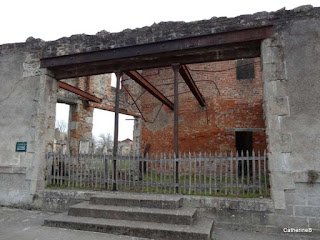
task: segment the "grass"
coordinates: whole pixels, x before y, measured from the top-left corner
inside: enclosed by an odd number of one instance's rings
[[[187,174],[186,176],[182,175],[179,177],[180,183],[179,193],[184,195],[203,196],[235,197],[250,198],[269,197],[269,191],[264,188],[264,181],[262,181],[261,186],[262,186],[261,195],[259,194],[258,185],[258,176],[256,179],[255,191],[253,190],[252,185],[253,179],[251,175],[248,189],[246,185],[247,181],[247,177],[244,178],[244,190],[240,187],[242,182],[240,177],[238,182],[239,186],[237,190],[235,179],[231,180],[230,175],[226,177],[222,175],[222,181],[220,181],[220,175],[215,176],[217,180],[216,182],[208,176],[193,174],[191,175]],[[168,175],[153,174],[151,179],[151,173],[143,174],[143,180],[133,182],[131,178],[129,187],[129,176],[126,176],[126,181],[124,181],[124,174],[122,175],[124,184],[118,184],[118,190],[132,192],[143,192],[167,194],[175,194],[174,176],[169,177]],[[48,184],[46,188],[51,189],[65,189],[88,190],[104,190],[104,185],[99,182],[96,186],[94,178],[93,185],[88,186],[88,182],[93,179],[89,177],[87,180],[83,177],[81,186],[74,181],[63,181],[60,186],[60,182]],[[108,189],[111,190],[113,180],[109,179],[110,181]],[[156,181],[158,183],[158,187],[154,185],[151,187],[151,180],[153,185]],[[191,179],[191,191],[188,187]],[[261,176],[261,180],[264,180],[264,176]],[[211,184],[211,194],[210,191],[210,182]],[[231,182],[232,181],[233,185],[231,188]]]

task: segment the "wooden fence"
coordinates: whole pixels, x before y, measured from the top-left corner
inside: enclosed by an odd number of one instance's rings
[[[118,156],[115,158],[109,155],[81,155],[73,156],[49,153],[47,159],[47,187],[72,188],[102,190],[111,190],[115,182],[117,190],[128,191],[143,192],[166,193],[176,193],[192,195],[207,195],[228,196],[251,197],[265,197],[269,196],[269,190],[266,152],[261,153],[249,152],[234,155],[225,153],[205,154],[184,154],[177,158],[173,157],[173,154],[162,154],[143,157],[139,156]],[[114,160],[116,160],[116,173],[114,170]]]

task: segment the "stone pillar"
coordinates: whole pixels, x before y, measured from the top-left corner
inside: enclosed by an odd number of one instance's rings
[[[268,145],[268,160],[270,173],[271,187],[271,194],[274,201],[276,209],[285,209],[285,202],[284,189],[290,189],[294,188],[292,177],[288,172],[288,162],[291,152],[291,148],[290,144],[291,138],[291,134],[282,130],[282,120],[285,118],[290,116],[289,103],[288,97],[284,90],[284,87],[287,83],[286,68],[286,63],[283,54],[283,50],[282,43],[279,36],[278,37],[264,40],[262,44],[262,58],[263,70],[262,74],[263,78],[264,94],[264,110],[266,118],[266,130]]]

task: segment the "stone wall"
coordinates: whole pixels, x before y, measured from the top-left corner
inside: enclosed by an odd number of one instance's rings
[[[0,111],[1,115],[0,120],[0,136],[2,140],[0,146],[0,204],[22,204],[32,202],[33,195],[37,189],[44,187],[45,171],[45,156],[46,152],[52,150],[54,135],[54,123],[57,83],[51,76],[50,72],[45,69],[39,69],[40,62],[39,55],[41,48],[41,43],[37,42],[27,43],[23,46],[14,45],[5,47],[0,46]],[[27,148],[26,152],[16,152],[16,142],[27,142]]]
[[[272,38],[264,40],[262,44],[263,73],[264,85],[264,106],[265,110],[269,152],[269,166],[271,174],[271,195],[279,214],[283,224],[289,222],[296,226],[307,226],[320,229],[320,209],[315,200],[319,195],[319,179],[309,184],[308,172],[312,170],[319,173],[320,169],[319,155],[320,151],[319,143],[320,129],[320,107],[319,103],[320,89],[319,85],[320,67],[320,19],[311,19],[292,22],[287,28],[276,34]]]

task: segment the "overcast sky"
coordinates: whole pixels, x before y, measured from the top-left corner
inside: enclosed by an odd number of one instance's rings
[[[162,0],[158,1],[144,0],[115,0],[111,1],[105,0],[56,0],[52,1],[38,0],[1,0],[1,6],[0,23],[1,29],[0,40],[0,44],[18,42],[24,42],[28,37],[32,36],[36,38],[40,38],[46,41],[53,40],[63,37],[68,37],[74,34],[95,34],[101,30],[105,30],[111,32],[118,32],[125,29],[147,26],[164,21],[191,21],[209,19],[214,16],[219,17],[225,16],[230,17],[264,11],[275,11],[281,8],[291,9],[303,5],[309,4],[320,7],[320,0],[270,0],[266,1],[252,0],[225,0],[221,1],[213,0],[198,0],[194,1],[182,0]],[[113,135],[113,113],[99,110],[95,110],[94,115],[94,127],[93,131],[96,136],[102,133],[109,132]],[[121,116],[119,140],[122,140],[128,137],[132,138],[132,127],[133,121],[126,121],[127,116]],[[68,112],[67,108],[58,107],[58,115],[67,120],[66,112]]]

